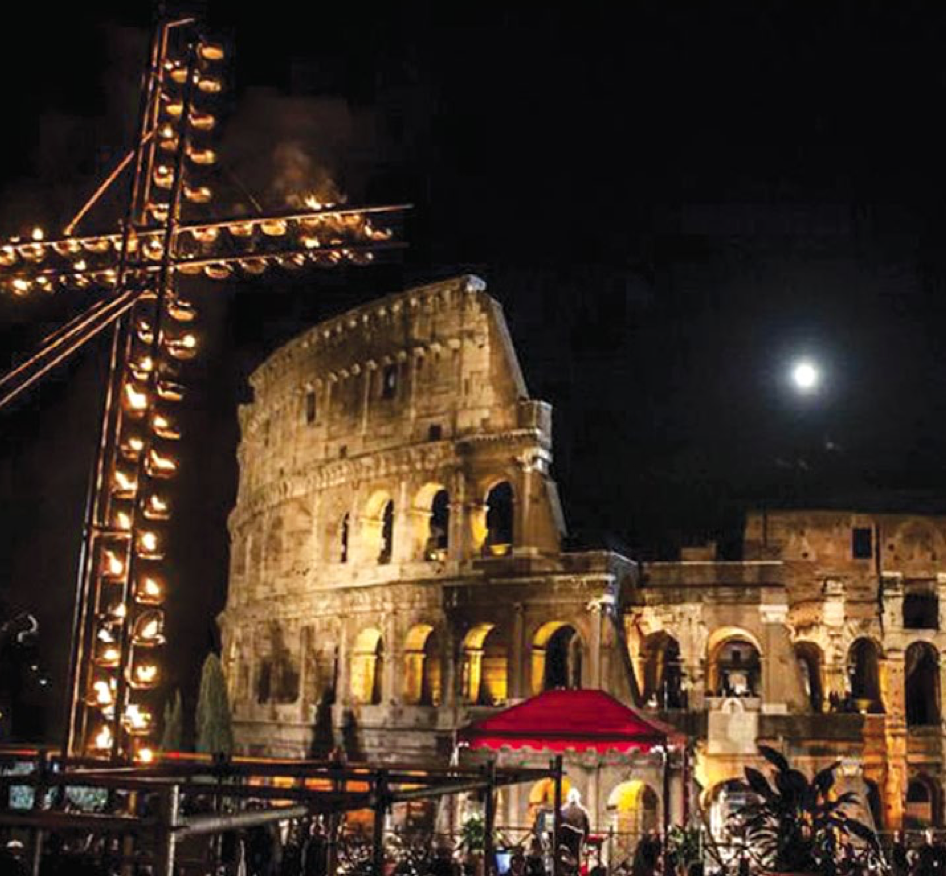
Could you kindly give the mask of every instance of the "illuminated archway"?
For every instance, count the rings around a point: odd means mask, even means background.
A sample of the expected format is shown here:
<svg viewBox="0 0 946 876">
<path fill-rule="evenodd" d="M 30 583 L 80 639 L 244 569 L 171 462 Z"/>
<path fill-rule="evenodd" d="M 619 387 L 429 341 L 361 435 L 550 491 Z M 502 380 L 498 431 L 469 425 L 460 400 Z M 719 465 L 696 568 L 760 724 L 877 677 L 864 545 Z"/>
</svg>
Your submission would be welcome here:
<svg viewBox="0 0 946 876">
<path fill-rule="evenodd" d="M 658 794 L 651 786 L 640 780 L 628 780 L 616 786 L 609 795 L 607 803 L 610 825 L 623 843 L 629 840 L 634 848 L 642 835 L 658 831 L 660 824 L 659 811 L 660 807 Z"/>
<path fill-rule="evenodd" d="M 411 507 L 411 528 L 412 556 L 431 561 L 446 559 L 449 542 L 450 516 L 450 495 L 442 483 L 430 482 L 422 487 L 414 497 Z"/>
<path fill-rule="evenodd" d="M 544 690 L 563 688 L 577 689 L 581 687 L 583 650 L 581 638 L 574 626 L 563 621 L 550 621 L 540 627 L 533 636 L 532 647 L 532 692 L 537 694 Z"/>
<path fill-rule="evenodd" d="M 439 648 L 439 639 L 433 626 L 428 624 L 418 624 L 409 631 L 404 643 L 404 666 L 403 695 L 405 704 L 438 706 L 441 701 L 441 672 Z"/>
<path fill-rule="evenodd" d="M 361 541 L 359 555 L 367 562 L 375 562 L 379 564 L 389 563 L 393 555 L 393 543 L 395 519 L 393 498 L 385 491 L 376 491 L 369 499 L 365 506 L 361 524 Z"/>
<path fill-rule="evenodd" d="M 939 654 L 932 644 L 925 642 L 914 642 L 907 650 L 905 656 L 905 710 L 908 727 L 927 726 L 939 726 L 941 719 Z"/>
<path fill-rule="evenodd" d="M 527 822 L 537 827 L 537 834 L 541 836 L 552 829 L 552 820 L 554 812 L 554 782 L 550 777 L 538 781 L 529 789 Z M 572 787 L 568 776 L 563 776 L 561 782 L 563 803 Z"/>
<path fill-rule="evenodd" d="M 354 644 L 350 666 L 351 678 L 350 687 L 353 701 L 360 704 L 378 704 L 382 703 L 383 645 L 380 631 L 376 628 L 366 628 L 360 632 Z"/>
<path fill-rule="evenodd" d="M 708 643 L 708 687 L 714 696 L 762 696 L 761 648 L 757 639 L 748 631 L 734 627 L 724 627 L 713 632 Z"/>
<path fill-rule="evenodd" d="M 675 638 L 666 631 L 659 631 L 646 637 L 641 648 L 643 660 L 642 697 L 645 705 L 664 709 L 683 708 L 682 676 L 682 664 L 679 644 Z"/>
<path fill-rule="evenodd" d="M 485 501 L 485 538 L 483 542 L 483 551 L 492 556 L 503 556 L 511 554 L 514 542 L 514 492 L 510 481 L 503 480 L 496 484 L 488 491 Z"/>
<path fill-rule="evenodd" d="M 880 648 L 874 640 L 865 637 L 855 640 L 849 650 L 847 663 L 850 695 L 860 710 L 874 712 L 883 712 L 880 682 Z"/>
<path fill-rule="evenodd" d="M 461 695 L 465 702 L 485 705 L 496 705 L 506 700 L 508 685 L 508 649 L 494 624 L 485 623 L 472 627 L 465 636 L 461 645 Z"/>
<path fill-rule="evenodd" d="M 824 698 L 824 690 L 822 674 L 823 668 L 823 656 L 820 648 L 815 642 L 797 642 L 794 647 L 796 660 L 802 681 L 803 689 L 813 712 L 819 713 L 823 710 Z"/>
</svg>

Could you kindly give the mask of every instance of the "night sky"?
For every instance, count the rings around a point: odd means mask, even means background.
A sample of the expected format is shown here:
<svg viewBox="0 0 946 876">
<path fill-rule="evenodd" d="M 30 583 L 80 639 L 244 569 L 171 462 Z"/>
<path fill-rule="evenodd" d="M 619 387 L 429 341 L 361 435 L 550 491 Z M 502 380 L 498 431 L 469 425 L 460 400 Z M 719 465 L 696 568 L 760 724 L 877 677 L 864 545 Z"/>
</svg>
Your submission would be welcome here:
<svg viewBox="0 0 946 876">
<path fill-rule="evenodd" d="M 793 504 L 946 511 L 946 359 L 943 347 L 946 240 L 946 7 L 941 3 L 756 3 L 572 4 L 564 12 L 537 5 L 389 4 L 379 13 L 370 4 L 210 3 L 211 26 L 235 48 L 227 65 L 219 210 L 238 207 L 246 191 L 277 208 L 300 161 L 313 186 L 335 183 L 354 202 L 412 201 L 408 251 L 395 262 L 347 273 L 269 274 L 264 280 L 200 288 L 204 353 L 189 369 L 182 465 L 170 561 L 175 589 L 169 606 L 174 679 L 190 695 L 200 658 L 215 642 L 214 616 L 224 605 L 227 562 L 226 518 L 236 490 L 236 404 L 247 399 L 246 376 L 269 352 L 313 322 L 376 296 L 469 270 L 482 274 L 506 311 L 531 393 L 555 405 L 556 470 L 574 547 L 607 545 L 647 559 L 712 537 L 737 558 L 740 516 L 748 506 Z M 0 234 L 63 224 L 128 146 L 151 13 L 91 2 L 60 11 L 36 4 L 18 7 L 19 26 L 0 30 L 3 107 Z M 61 683 L 86 480 L 95 439 L 104 346 L 95 344 L 0 418 L 0 600 L 39 615 L 55 687 Z M 0 302 L 0 366 L 17 362 L 58 320 L 88 304 L 86 293 Z M 821 361 L 827 380 L 818 397 L 801 399 L 786 384 L 787 364 L 803 353 Z M 109 229 L 117 202 L 107 202 L 85 227 Z"/>
</svg>

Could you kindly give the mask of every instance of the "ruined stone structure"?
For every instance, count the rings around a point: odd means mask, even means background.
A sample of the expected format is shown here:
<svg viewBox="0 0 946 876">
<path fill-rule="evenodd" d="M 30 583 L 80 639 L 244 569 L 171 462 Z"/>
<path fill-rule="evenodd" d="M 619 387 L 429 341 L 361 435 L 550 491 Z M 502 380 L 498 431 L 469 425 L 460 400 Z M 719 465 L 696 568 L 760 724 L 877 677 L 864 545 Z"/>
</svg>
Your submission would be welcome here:
<svg viewBox="0 0 946 876">
<path fill-rule="evenodd" d="M 687 550 L 682 560 L 639 566 L 611 552 L 562 553 L 563 515 L 551 475 L 551 406 L 530 398 L 500 308 L 477 278 L 466 276 L 384 298 L 319 325 L 278 350 L 251 377 L 255 400 L 241 410 L 240 489 L 231 520 L 230 598 L 220 620 L 238 744 L 247 753 L 301 756 L 343 745 L 352 757 L 449 759 L 456 727 L 549 687 L 599 687 L 686 730 L 696 740 L 691 769 L 717 828 L 736 799 L 729 781 L 757 760 L 757 742 L 775 744 L 812 770 L 842 758 L 845 783 L 867 797 L 875 819 L 883 828 L 940 820 L 944 732 L 939 708 L 942 588 L 946 587 L 946 520 L 817 512 L 750 514 L 743 562 L 718 562 L 712 550 Z M 614 827 L 632 836 L 661 824 L 665 802 L 678 820 L 688 801 L 668 790 L 667 776 L 682 777 L 685 758 L 677 751 L 665 754 L 571 758 L 568 781 L 582 790 L 597 830 Z M 500 802 L 500 822 L 531 825 L 550 788 L 512 789 Z M 517 763 L 545 761 L 520 752 L 502 757 Z"/>
</svg>

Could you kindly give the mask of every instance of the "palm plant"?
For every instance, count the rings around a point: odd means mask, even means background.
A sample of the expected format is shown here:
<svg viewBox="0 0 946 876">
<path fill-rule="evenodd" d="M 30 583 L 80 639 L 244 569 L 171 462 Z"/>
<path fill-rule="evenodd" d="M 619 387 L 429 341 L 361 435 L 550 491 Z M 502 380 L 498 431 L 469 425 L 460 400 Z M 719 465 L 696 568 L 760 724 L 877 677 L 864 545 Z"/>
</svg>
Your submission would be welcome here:
<svg viewBox="0 0 946 876">
<path fill-rule="evenodd" d="M 840 762 L 821 770 L 809 781 L 802 772 L 793 768 L 782 754 L 767 746 L 759 746 L 760 753 L 776 769 L 771 784 L 760 771 L 749 767 L 745 768 L 746 782 L 740 785 L 750 800 L 734 817 L 743 831 L 751 853 L 767 869 L 783 873 L 813 873 L 835 876 L 842 867 L 842 861 L 850 862 L 851 847 L 846 847 L 848 839 L 856 839 L 869 857 L 879 858 L 879 846 L 874 830 L 847 814 L 844 807 L 857 803 L 857 797 L 851 792 L 834 795 L 835 772 Z"/>
</svg>

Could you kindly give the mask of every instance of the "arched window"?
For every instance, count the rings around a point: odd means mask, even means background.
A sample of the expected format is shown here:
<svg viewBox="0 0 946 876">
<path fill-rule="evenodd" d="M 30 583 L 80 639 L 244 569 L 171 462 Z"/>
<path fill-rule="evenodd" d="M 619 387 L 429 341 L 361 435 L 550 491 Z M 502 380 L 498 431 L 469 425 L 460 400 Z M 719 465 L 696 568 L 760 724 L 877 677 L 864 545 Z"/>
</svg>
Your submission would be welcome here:
<svg viewBox="0 0 946 876">
<path fill-rule="evenodd" d="M 486 553 L 497 556 L 504 556 L 511 553 L 513 544 L 514 528 L 514 496 L 511 484 L 507 480 L 494 485 L 487 495 L 486 502 L 486 536 L 484 547 Z"/>
<path fill-rule="evenodd" d="M 392 557 L 393 549 L 394 515 L 394 503 L 390 499 L 385 505 L 382 512 L 380 533 L 381 539 L 380 551 L 377 560 L 379 564 L 385 564 L 390 562 Z"/>
<path fill-rule="evenodd" d="M 902 608 L 904 627 L 908 629 L 939 629 L 939 602 L 935 582 L 914 581 L 905 583 L 905 589 Z"/>
<path fill-rule="evenodd" d="M 940 709 L 939 656 L 935 648 L 929 643 L 915 642 L 907 649 L 905 657 L 905 706 L 907 725 L 911 727 L 920 726 L 939 726 L 941 718 Z"/>
<path fill-rule="evenodd" d="M 410 630 L 405 641 L 404 652 L 404 670 L 403 693 L 405 704 L 436 706 L 441 704 L 441 672 L 439 638 L 433 626 L 422 624 L 414 627 Z"/>
<path fill-rule="evenodd" d="M 879 648 L 873 640 L 866 638 L 861 638 L 852 643 L 848 656 L 849 691 L 855 706 L 861 711 L 879 712 L 883 711 L 880 692 L 879 659 Z"/>
<path fill-rule="evenodd" d="M 878 783 L 870 779 L 865 779 L 867 808 L 868 807 L 873 823 L 872 827 L 877 831 L 882 831 L 884 827 L 883 805 Z"/>
<path fill-rule="evenodd" d="M 737 636 L 725 640 L 717 646 L 713 662 L 714 670 L 715 691 L 718 696 L 735 697 L 756 697 L 761 695 L 761 663 L 759 651 L 751 641 Z"/>
<path fill-rule="evenodd" d="M 916 776 L 909 781 L 907 792 L 904 828 L 920 829 L 938 826 L 940 819 L 940 790 L 935 781 L 926 776 Z"/>
<path fill-rule="evenodd" d="M 643 644 L 642 655 L 644 659 L 643 674 L 643 700 L 645 705 L 655 708 L 669 709 L 684 708 L 682 684 L 682 668 L 679 645 L 675 638 L 663 630 L 647 637 Z"/>
<path fill-rule="evenodd" d="M 461 650 L 461 689 L 462 697 L 466 702 L 483 705 L 495 705 L 505 701 L 507 694 L 508 666 L 508 649 L 493 624 L 480 624 L 471 629 L 464 638 Z"/>
<path fill-rule="evenodd" d="M 348 562 L 349 552 L 350 518 L 350 514 L 346 512 L 343 516 L 339 526 L 339 562 L 344 563 Z"/>
<path fill-rule="evenodd" d="M 380 631 L 375 628 L 367 628 L 360 633 L 355 642 L 350 666 L 352 698 L 356 703 L 376 705 L 382 703 L 383 647 Z"/>
<path fill-rule="evenodd" d="M 260 663 L 259 673 L 257 683 L 257 701 L 262 704 L 270 701 L 272 694 L 272 664 L 270 660 L 266 659 Z"/>
<path fill-rule="evenodd" d="M 824 697 L 822 679 L 822 657 L 820 648 L 814 642 L 801 642 L 795 644 L 795 655 L 802 681 L 803 689 L 813 712 L 820 713 L 823 709 Z"/>
<path fill-rule="evenodd" d="M 640 780 L 630 780 L 617 785 L 608 796 L 607 807 L 610 824 L 614 831 L 617 842 L 632 853 L 642 836 L 659 831 L 659 799 L 656 792 L 651 786 Z"/>
<path fill-rule="evenodd" d="M 449 523 L 450 517 L 449 494 L 445 489 L 441 489 L 434 495 L 430 509 L 429 529 L 424 554 L 427 560 L 445 560 L 449 542 Z"/>
<path fill-rule="evenodd" d="M 577 689 L 581 687 L 582 659 L 582 641 L 575 628 L 568 624 L 558 621 L 553 621 L 545 624 L 536 631 L 532 646 L 532 684 L 534 693 L 559 688 Z"/>
</svg>

